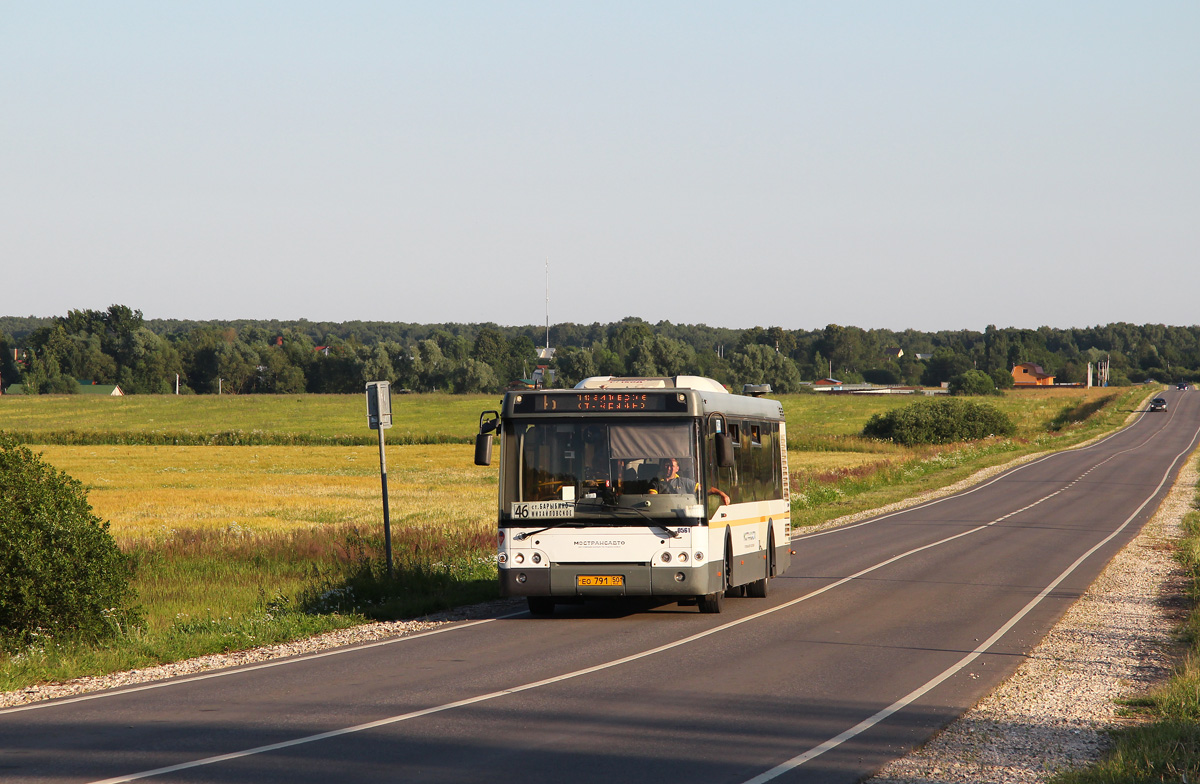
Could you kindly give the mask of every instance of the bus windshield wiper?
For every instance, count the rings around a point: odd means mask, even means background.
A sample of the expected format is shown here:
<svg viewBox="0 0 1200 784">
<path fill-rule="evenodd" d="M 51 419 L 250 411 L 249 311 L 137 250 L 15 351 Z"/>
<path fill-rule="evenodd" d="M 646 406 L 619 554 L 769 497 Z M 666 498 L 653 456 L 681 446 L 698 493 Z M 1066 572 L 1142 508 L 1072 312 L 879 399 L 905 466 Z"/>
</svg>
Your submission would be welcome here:
<svg viewBox="0 0 1200 784">
<path fill-rule="evenodd" d="M 523 540 L 551 529 L 565 525 L 572 524 L 579 524 L 574 519 L 566 519 L 554 523 L 538 530 L 530 532 L 525 532 L 519 533 L 514 536 L 514 540 Z"/>
<path fill-rule="evenodd" d="M 653 526 L 661 528 L 666 531 L 673 538 L 679 538 L 682 534 L 656 521 L 636 506 L 621 506 L 615 503 L 607 502 L 599 498 L 584 500 L 594 500 L 599 508 L 605 511 L 614 512 L 630 511 L 644 519 Z M 576 501 L 576 507 L 578 508 L 580 502 Z M 648 502 L 641 502 L 645 504 Z"/>
</svg>

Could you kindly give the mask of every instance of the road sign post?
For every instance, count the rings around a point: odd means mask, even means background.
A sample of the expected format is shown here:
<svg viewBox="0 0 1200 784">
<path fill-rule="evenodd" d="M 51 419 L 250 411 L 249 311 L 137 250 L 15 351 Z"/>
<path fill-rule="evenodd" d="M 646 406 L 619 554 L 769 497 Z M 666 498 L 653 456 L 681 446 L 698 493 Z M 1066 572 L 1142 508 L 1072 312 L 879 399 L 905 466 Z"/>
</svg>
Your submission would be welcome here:
<svg viewBox="0 0 1200 784">
<path fill-rule="evenodd" d="M 394 578 L 394 573 L 390 529 L 389 503 L 384 430 L 392 426 L 391 415 L 390 389 L 388 380 L 366 383 L 366 395 L 369 427 L 378 431 L 378 436 L 381 476 L 386 561 L 389 579 Z"/>
</svg>

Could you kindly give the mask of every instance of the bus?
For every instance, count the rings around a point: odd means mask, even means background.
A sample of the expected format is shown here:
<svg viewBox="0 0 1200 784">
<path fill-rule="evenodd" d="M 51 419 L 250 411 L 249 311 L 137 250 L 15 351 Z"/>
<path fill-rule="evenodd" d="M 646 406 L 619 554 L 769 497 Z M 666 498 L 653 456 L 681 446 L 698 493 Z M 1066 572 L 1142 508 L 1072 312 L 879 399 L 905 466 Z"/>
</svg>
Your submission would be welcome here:
<svg viewBox="0 0 1200 784">
<path fill-rule="evenodd" d="M 499 438 L 498 568 L 500 593 L 505 596 L 525 596 L 532 615 L 552 615 L 556 604 L 580 602 L 592 597 L 659 597 L 719 614 L 725 596 L 766 597 L 770 580 L 788 568 L 792 553 L 785 422 L 781 403 L 765 398 L 769 385 L 746 386 L 742 395 L 732 394 L 715 380 L 691 375 L 657 378 L 593 377 L 565 390 L 518 390 L 505 393 L 500 410 L 482 412 L 474 462 L 490 466 L 494 436 Z"/>
</svg>

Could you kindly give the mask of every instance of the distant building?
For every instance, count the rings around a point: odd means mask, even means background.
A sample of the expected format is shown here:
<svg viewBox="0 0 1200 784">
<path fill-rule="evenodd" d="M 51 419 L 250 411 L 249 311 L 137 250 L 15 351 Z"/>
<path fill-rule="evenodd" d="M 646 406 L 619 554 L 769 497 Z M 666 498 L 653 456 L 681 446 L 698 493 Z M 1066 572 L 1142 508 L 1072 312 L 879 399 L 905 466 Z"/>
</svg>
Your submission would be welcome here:
<svg viewBox="0 0 1200 784">
<path fill-rule="evenodd" d="M 1042 367 L 1035 363 L 1022 363 L 1015 366 L 1011 372 L 1014 382 L 1014 386 L 1020 387 L 1041 386 L 1052 386 L 1054 382 L 1054 375 L 1046 373 Z"/>
<path fill-rule="evenodd" d="M 117 385 L 104 385 L 83 379 L 78 379 L 79 385 L 78 393 L 83 394 L 110 396 L 124 396 L 123 390 Z"/>
<path fill-rule="evenodd" d="M 899 347 L 889 347 L 884 349 L 884 357 L 888 359 L 898 359 L 903 357 L 904 353 L 903 349 Z"/>
</svg>

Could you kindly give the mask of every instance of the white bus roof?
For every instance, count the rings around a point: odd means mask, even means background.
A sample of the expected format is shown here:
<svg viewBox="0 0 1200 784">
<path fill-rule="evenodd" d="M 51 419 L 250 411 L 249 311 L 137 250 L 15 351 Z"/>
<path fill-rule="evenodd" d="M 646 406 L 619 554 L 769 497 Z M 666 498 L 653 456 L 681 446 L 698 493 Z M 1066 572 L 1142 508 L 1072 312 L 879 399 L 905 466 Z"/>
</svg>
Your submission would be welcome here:
<svg viewBox="0 0 1200 784">
<path fill-rule="evenodd" d="M 576 385 L 574 389 L 690 389 L 699 391 L 728 394 L 728 390 L 718 382 L 710 378 L 695 376 L 681 375 L 672 377 L 624 377 L 600 376 L 585 378 Z"/>
</svg>

